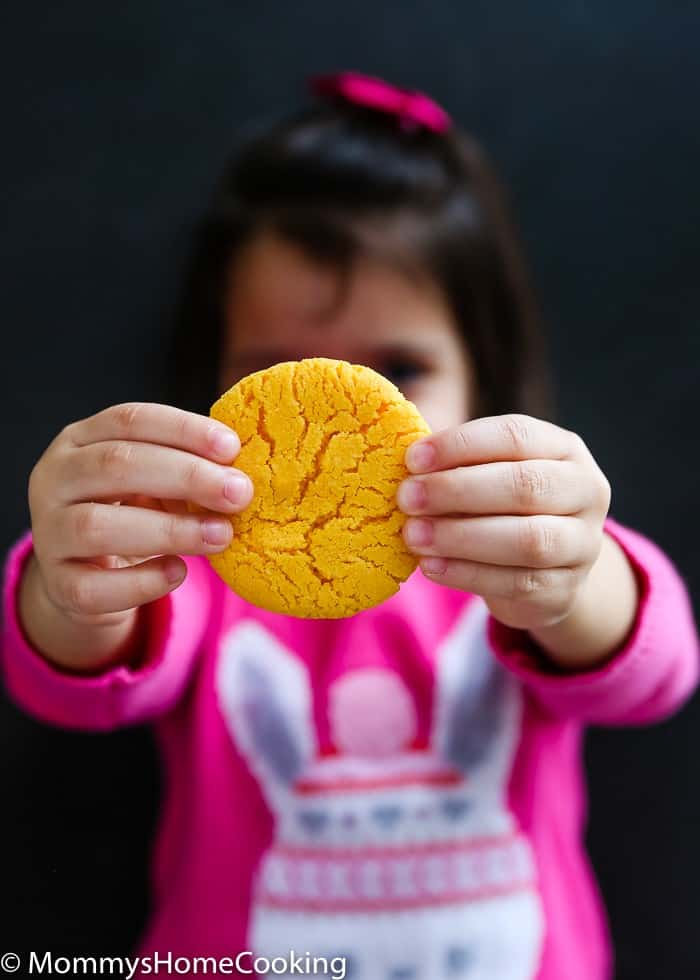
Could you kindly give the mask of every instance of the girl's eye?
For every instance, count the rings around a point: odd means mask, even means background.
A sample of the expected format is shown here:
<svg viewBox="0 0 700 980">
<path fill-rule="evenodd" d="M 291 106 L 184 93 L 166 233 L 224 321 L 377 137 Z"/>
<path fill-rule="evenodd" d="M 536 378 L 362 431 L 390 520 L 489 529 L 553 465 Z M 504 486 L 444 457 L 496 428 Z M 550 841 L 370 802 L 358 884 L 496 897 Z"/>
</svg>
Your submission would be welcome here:
<svg viewBox="0 0 700 980">
<path fill-rule="evenodd" d="M 405 358 L 396 358 L 383 363 L 379 369 L 384 376 L 398 386 L 416 380 L 427 372 L 426 366 L 418 362 Z"/>
</svg>

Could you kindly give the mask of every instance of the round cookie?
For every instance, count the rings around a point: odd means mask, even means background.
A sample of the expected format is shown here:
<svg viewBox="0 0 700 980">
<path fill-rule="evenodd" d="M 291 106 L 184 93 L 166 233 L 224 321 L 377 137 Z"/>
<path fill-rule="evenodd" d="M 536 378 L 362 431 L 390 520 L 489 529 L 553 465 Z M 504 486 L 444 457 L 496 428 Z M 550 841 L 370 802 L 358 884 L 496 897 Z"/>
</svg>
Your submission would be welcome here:
<svg viewBox="0 0 700 980">
<path fill-rule="evenodd" d="M 389 380 L 368 367 L 320 357 L 278 364 L 243 378 L 214 403 L 209 415 L 236 430 L 243 446 L 233 465 L 250 476 L 255 491 L 250 506 L 231 518 L 235 534 L 227 550 L 207 556 L 213 567 L 235 592 L 255 605 L 276 612 L 307 618 L 336 618 L 348 616 L 386 600 L 414 570 L 418 560 L 405 546 L 401 532 L 405 517 L 395 502 L 399 483 L 407 474 L 403 456 L 410 443 L 431 431 L 415 407 Z"/>
</svg>

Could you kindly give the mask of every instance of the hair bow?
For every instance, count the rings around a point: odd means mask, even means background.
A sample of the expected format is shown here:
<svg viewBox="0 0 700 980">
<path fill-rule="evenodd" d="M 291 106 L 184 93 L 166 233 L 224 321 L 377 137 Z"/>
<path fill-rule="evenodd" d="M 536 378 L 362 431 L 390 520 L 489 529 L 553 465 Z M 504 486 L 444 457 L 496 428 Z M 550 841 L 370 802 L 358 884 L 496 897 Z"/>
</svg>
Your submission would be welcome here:
<svg viewBox="0 0 700 980">
<path fill-rule="evenodd" d="M 452 123 L 450 116 L 433 100 L 422 92 L 399 88 L 381 79 L 354 72 L 342 72 L 334 74 L 314 76 L 309 79 L 310 89 L 320 97 L 338 96 L 350 102 L 397 116 L 403 128 L 408 129 L 423 127 L 434 132 L 442 133 L 449 129 Z"/>
</svg>

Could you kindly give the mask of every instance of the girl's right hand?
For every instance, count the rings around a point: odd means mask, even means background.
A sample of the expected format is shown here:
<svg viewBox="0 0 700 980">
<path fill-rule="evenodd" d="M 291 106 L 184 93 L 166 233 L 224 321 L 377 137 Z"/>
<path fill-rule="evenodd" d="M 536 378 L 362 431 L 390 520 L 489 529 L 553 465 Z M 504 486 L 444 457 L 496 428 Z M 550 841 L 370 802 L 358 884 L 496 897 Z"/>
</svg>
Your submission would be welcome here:
<svg viewBox="0 0 700 980">
<path fill-rule="evenodd" d="M 240 450 L 240 439 L 229 427 L 213 419 L 166 405 L 151 403 L 122 403 L 66 426 L 50 444 L 31 471 L 28 493 L 34 552 L 44 593 L 50 602 L 75 624 L 113 624 L 125 613 L 160 597 L 179 586 L 187 570 L 179 554 L 207 554 L 225 549 L 232 537 L 231 521 L 222 515 L 238 512 L 249 504 L 253 491 L 249 477 L 229 465 Z M 188 500 L 200 506 L 206 513 L 189 513 Z"/>
</svg>

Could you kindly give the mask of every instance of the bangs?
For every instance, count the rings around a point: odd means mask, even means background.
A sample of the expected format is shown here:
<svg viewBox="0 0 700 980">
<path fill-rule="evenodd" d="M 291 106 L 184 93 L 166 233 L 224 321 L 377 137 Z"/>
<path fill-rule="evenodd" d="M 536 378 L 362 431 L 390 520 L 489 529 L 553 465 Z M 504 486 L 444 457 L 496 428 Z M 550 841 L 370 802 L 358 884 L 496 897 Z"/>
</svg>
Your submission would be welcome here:
<svg viewBox="0 0 700 980">
<path fill-rule="evenodd" d="M 357 261 L 366 260 L 390 268 L 415 285 L 428 280 L 449 298 L 446 278 L 452 268 L 459 267 L 463 289 L 467 285 L 463 278 L 470 274 L 476 275 L 480 264 L 475 258 L 489 253 L 484 238 L 486 227 L 473 200 L 462 195 L 447 202 L 438 212 L 404 208 L 398 211 L 384 208 L 359 213 L 341 209 L 315 206 L 269 206 L 245 223 L 256 230 L 254 235 L 271 234 L 294 246 L 319 265 L 333 268 L 339 276 L 338 305 L 343 301 Z M 467 251 L 475 256 L 464 265 L 464 258 Z"/>
</svg>

